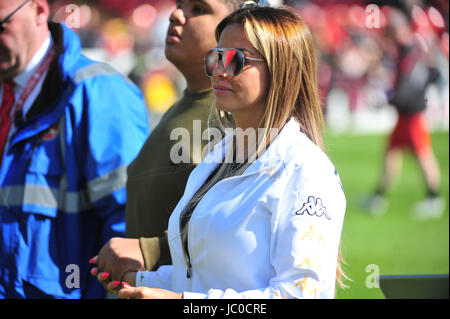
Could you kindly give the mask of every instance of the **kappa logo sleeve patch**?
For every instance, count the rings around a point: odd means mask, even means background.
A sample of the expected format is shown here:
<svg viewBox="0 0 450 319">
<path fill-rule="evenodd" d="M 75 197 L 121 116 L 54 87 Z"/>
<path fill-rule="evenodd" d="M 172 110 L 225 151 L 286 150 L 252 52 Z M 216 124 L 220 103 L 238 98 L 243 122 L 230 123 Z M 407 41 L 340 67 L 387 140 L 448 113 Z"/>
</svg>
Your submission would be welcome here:
<svg viewBox="0 0 450 319">
<path fill-rule="evenodd" d="M 324 217 L 329 220 L 331 220 L 330 216 L 328 215 L 327 210 L 323 203 L 322 199 L 319 197 L 309 196 L 307 201 L 302 204 L 301 208 L 294 212 L 296 216 L 297 215 L 304 215 L 306 214 L 310 216 L 314 216 L 319 217 L 319 218 Z"/>
</svg>

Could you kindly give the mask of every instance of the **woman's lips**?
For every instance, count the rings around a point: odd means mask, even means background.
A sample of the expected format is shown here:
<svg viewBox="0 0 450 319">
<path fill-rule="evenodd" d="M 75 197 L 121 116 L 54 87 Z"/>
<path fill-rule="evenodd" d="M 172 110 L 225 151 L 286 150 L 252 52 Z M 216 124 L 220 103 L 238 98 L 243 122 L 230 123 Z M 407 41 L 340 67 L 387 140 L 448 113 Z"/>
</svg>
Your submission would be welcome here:
<svg viewBox="0 0 450 319">
<path fill-rule="evenodd" d="M 166 42 L 169 43 L 178 43 L 181 41 L 181 37 L 179 33 L 173 28 L 169 28 L 166 38 Z"/>
<path fill-rule="evenodd" d="M 180 42 L 180 38 L 178 36 L 172 35 L 167 35 L 166 40 L 167 43 L 178 43 Z"/>
<path fill-rule="evenodd" d="M 213 85 L 213 88 L 214 94 L 224 94 L 229 93 L 233 90 L 229 87 L 224 85 Z"/>
</svg>

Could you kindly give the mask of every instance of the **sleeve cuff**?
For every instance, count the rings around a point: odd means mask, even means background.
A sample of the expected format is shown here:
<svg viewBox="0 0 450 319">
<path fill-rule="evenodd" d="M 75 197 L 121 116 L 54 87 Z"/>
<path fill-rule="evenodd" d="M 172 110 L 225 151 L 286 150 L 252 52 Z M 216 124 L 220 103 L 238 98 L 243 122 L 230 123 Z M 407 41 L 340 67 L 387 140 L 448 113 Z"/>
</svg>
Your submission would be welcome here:
<svg viewBox="0 0 450 319">
<path fill-rule="evenodd" d="M 206 295 L 205 294 L 189 292 L 183 292 L 183 299 L 206 299 Z"/>
<path fill-rule="evenodd" d="M 143 286 L 153 288 L 157 288 L 171 290 L 172 282 L 172 266 L 162 266 L 156 271 L 141 271 L 137 272 L 136 277 L 136 287 L 141 287 Z"/>
<path fill-rule="evenodd" d="M 149 272 L 145 271 L 138 271 L 136 275 L 136 287 L 149 287 L 150 280 L 149 279 Z"/>
<path fill-rule="evenodd" d="M 159 239 L 158 237 L 148 238 L 144 238 L 143 237 L 139 238 L 139 240 L 140 245 L 142 254 L 144 258 L 145 268 L 146 270 L 150 271 L 158 262 L 160 258 L 160 248 Z"/>
</svg>

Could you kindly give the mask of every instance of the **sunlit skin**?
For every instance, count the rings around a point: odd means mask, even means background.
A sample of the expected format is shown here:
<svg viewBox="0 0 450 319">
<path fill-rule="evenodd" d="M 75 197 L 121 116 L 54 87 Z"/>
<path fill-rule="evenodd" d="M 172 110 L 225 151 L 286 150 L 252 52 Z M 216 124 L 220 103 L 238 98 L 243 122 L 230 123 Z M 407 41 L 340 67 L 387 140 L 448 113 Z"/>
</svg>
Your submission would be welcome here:
<svg viewBox="0 0 450 319">
<path fill-rule="evenodd" d="M 213 72 L 212 83 L 216 100 L 216 104 L 218 109 L 231 112 L 236 123 L 236 126 L 244 130 L 248 128 L 258 128 L 265 111 L 265 105 L 268 92 L 269 78 L 267 64 L 263 61 L 247 61 L 241 74 L 233 77 L 227 75 L 222 64 L 220 62 Z M 217 48 L 239 48 L 249 57 L 262 59 L 262 57 L 246 38 L 243 27 L 237 24 L 231 24 L 224 29 L 219 39 Z"/>
<path fill-rule="evenodd" d="M 204 90 L 211 87 L 211 83 L 203 71 L 203 58 L 209 49 L 216 46 L 216 42 L 214 34 L 215 28 L 220 21 L 230 13 L 230 8 L 226 5 L 225 1 L 219 0 L 177 0 L 177 7 L 171 15 L 169 28 L 167 32 L 165 54 L 169 61 L 173 63 L 180 71 L 186 79 L 187 83 L 187 90 L 193 92 Z"/>
<path fill-rule="evenodd" d="M 47 1 L 43 0 L 35 0 L 28 3 L 13 15 L 9 21 L 4 24 L 4 31 L 0 33 L 0 80 L 12 79 L 23 71 L 34 55 L 38 50 L 49 34 L 47 23 L 49 12 Z M 0 19 L 3 19 L 23 3 L 23 0 L 0 0 Z"/>
</svg>

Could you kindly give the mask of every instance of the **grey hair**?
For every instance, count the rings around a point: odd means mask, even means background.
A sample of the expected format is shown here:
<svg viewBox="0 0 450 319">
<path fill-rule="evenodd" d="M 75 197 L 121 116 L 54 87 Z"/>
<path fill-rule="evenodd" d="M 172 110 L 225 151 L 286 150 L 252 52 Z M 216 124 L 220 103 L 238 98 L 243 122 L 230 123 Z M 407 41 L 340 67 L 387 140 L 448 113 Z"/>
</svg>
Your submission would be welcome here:
<svg viewBox="0 0 450 319">
<path fill-rule="evenodd" d="M 244 0 L 221 0 L 233 11 L 235 11 L 242 7 L 246 1 Z"/>
<path fill-rule="evenodd" d="M 271 7 L 277 7 L 282 5 L 284 1 L 280 0 L 248 0 L 243 3 L 242 8 L 247 7 L 245 6 L 250 6 L 254 5 L 264 7 L 264 6 Z"/>
<path fill-rule="evenodd" d="M 264 6 L 275 7 L 283 5 L 283 1 L 281 0 L 233 0 L 224 0 L 229 7 L 231 9 L 234 11 L 244 7 L 253 5 L 260 6 Z"/>
</svg>

